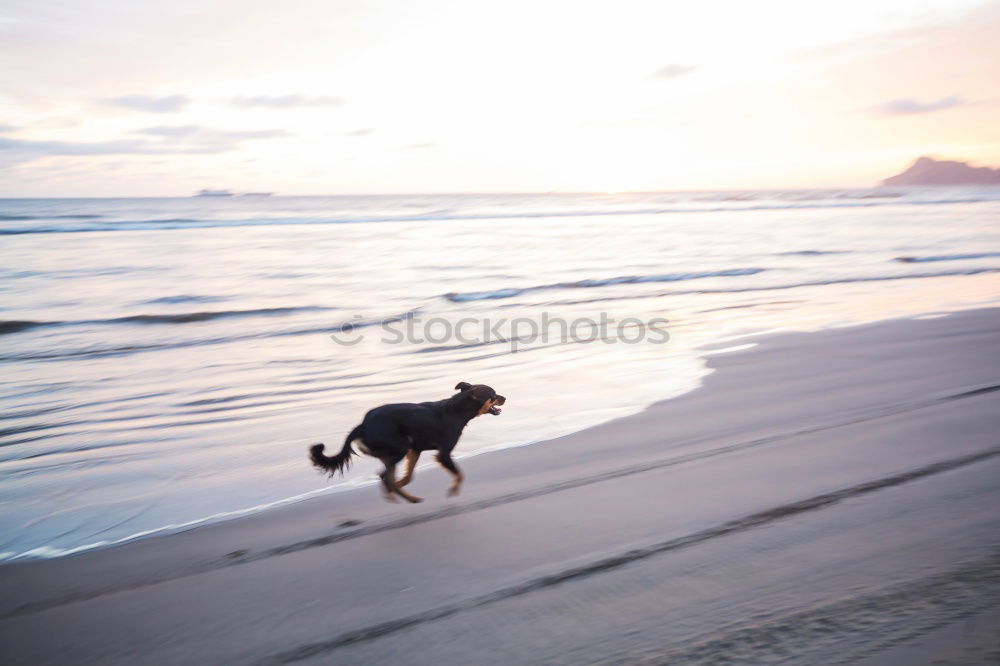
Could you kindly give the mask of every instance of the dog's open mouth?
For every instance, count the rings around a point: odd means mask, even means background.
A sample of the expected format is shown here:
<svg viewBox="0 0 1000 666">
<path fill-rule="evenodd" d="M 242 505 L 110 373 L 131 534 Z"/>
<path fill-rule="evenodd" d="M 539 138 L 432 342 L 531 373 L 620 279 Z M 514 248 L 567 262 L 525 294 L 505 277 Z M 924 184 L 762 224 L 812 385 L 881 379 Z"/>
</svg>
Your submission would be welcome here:
<svg viewBox="0 0 1000 666">
<path fill-rule="evenodd" d="M 499 406 L 505 404 L 506 398 L 501 395 L 496 395 L 494 399 L 488 400 L 486 404 L 489 404 L 489 407 L 478 413 L 489 413 L 493 415 L 499 415 L 502 411 Z"/>
</svg>

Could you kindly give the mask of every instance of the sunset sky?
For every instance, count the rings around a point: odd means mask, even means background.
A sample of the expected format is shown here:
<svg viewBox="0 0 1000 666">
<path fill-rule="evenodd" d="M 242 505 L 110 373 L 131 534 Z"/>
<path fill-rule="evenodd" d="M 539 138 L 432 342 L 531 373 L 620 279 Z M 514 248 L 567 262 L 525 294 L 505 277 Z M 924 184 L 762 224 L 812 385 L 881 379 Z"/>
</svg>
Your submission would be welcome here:
<svg viewBox="0 0 1000 666">
<path fill-rule="evenodd" d="M 5 0 L 0 7 L 0 196 L 184 196 L 202 188 L 276 191 L 283 194 L 528 191 L 586 191 L 869 186 L 924 154 L 1000 167 L 1000 2 L 957 0 L 852 0 L 837 2 L 496 1 L 176 0 L 167 3 L 144 0 Z"/>
</svg>

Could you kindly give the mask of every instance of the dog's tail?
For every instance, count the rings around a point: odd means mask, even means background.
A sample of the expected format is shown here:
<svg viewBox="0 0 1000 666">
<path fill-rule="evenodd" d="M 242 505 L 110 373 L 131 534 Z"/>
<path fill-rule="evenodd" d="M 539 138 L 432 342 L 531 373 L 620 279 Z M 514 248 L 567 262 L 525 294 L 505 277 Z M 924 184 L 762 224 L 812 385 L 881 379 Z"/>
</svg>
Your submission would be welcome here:
<svg viewBox="0 0 1000 666">
<path fill-rule="evenodd" d="M 313 445 L 310 449 L 310 459 L 313 465 L 318 469 L 325 472 L 332 476 L 338 471 L 342 473 L 350 467 L 351 457 L 356 454 L 351 445 L 352 441 L 358 438 L 359 435 L 360 425 L 351 431 L 347 436 L 344 444 L 340 452 L 332 457 L 326 456 L 323 452 L 325 448 L 324 444 L 320 443 Z"/>
</svg>

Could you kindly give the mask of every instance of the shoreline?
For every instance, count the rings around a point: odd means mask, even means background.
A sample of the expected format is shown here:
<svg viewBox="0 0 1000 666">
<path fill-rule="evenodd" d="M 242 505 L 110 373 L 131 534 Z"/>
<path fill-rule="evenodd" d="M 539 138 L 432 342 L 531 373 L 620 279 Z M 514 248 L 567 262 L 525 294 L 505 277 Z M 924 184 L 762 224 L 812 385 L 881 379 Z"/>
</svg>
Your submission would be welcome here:
<svg viewBox="0 0 1000 666">
<path fill-rule="evenodd" d="M 787 329 L 752 332 L 705 343 L 692 348 L 704 369 L 699 375 L 697 384 L 679 393 L 627 408 L 619 409 L 620 414 L 554 437 L 548 436 L 515 444 L 504 444 L 455 455 L 456 460 L 466 462 L 484 456 L 521 448 L 539 446 L 634 416 L 702 389 L 707 378 L 718 370 L 709 361 L 712 357 L 754 349 L 770 343 L 772 339 L 784 336 L 811 335 L 832 331 L 933 318 L 960 316 L 964 313 L 995 309 L 988 306 L 974 308 L 918 314 L 868 322 L 853 322 L 816 329 Z M 357 492 L 377 485 L 377 478 L 354 478 L 347 481 L 346 476 L 338 477 L 339 485 L 317 488 L 291 496 L 248 507 L 212 513 L 201 518 L 144 529 L 124 537 L 65 547 L 38 546 L 22 553 L 0 553 L 0 568 L 11 564 L 57 560 L 86 553 L 106 551 L 152 538 L 166 537 L 249 518 L 272 511 L 334 496 Z M 425 473 L 438 467 L 425 459 L 417 469 Z"/>
<path fill-rule="evenodd" d="M 693 550 L 719 560 L 721 573 L 750 566 L 721 544 L 770 536 L 784 542 L 788 530 L 812 530 L 807 521 L 852 521 L 856 512 L 885 511 L 884 521 L 850 526 L 855 531 L 892 523 L 901 527 L 880 537 L 899 545 L 922 535 L 902 527 L 910 519 L 891 497 L 931 490 L 945 481 L 967 476 L 973 504 L 961 508 L 971 518 L 959 523 L 933 522 L 926 528 L 964 537 L 949 546 L 905 546 L 912 567 L 872 554 L 873 568 L 894 567 L 893 584 L 911 583 L 901 572 L 944 570 L 956 562 L 992 582 L 996 572 L 985 564 L 1000 545 L 985 536 L 996 520 L 983 514 L 981 470 L 997 468 L 996 408 L 1000 377 L 990 354 L 1000 340 L 1000 309 L 991 308 L 806 333 L 778 333 L 749 338 L 753 348 L 705 351 L 711 371 L 699 388 L 627 416 L 544 442 L 463 459 L 468 482 L 461 497 L 445 501 L 446 474 L 421 469 L 411 487 L 428 501 L 414 507 L 388 504 L 370 487 L 328 494 L 247 516 L 54 559 L 7 562 L 0 566 L 0 579 L 9 593 L 0 608 L 0 632 L 13 647 L 11 663 L 50 662 L 59 651 L 108 664 L 142 656 L 160 663 L 181 663 L 193 653 L 220 661 L 257 661 L 268 655 L 290 661 L 328 657 L 336 649 L 349 664 L 398 649 L 396 631 L 344 643 L 353 632 L 409 618 L 435 636 L 446 625 L 496 615 L 504 604 L 535 604 L 638 568 L 681 566 Z M 837 587 L 880 585 L 846 564 Z M 135 634 L 89 620 L 104 613 L 127 620 Z M 641 624 L 650 612 L 625 600 L 622 612 Z M 875 547 L 863 538 L 837 555 L 845 559 Z M 436 648 L 420 641 L 415 663 L 431 662 Z M 799 613 L 814 606 L 790 597 L 780 602 Z M 972 606 L 981 603 L 973 588 L 961 588 Z M 246 626 L 270 626 L 248 640 Z M 818 543 L 831 537 L 822 529 L 811 536 Z M 580 621 L 593 627 L 595 610 Z M 943 433 L 952 440 L 945 449 L 938 444 Z M 286 617 L 273 627 L 264 617 Z M 821 549 L 809 557 L 833 558 Z M 63 626 L 55 635 L 41 627 Z M 153 640 L 163 630 L 174 638 Z M 928 502 L 927 512 L 946 510 Z"/>
<path fill-rule="evenodd" d="M 55 556 L 89 546 L 209 524 L 323 490 L 328 484 L 301 464 L 302 448 L 340 438 L 372 405 L 445 397 L 458 380 L 486 381 L 516 400 L 517 409 L 468 429 L 458 450 L 465 453 L 548 439 L 639 410 L 697 385 L 704 366 L 697 348 L 706 342 L 789 328 L 808 330 L 998 304 L 996 243 L 989 232 L 1000 200 L 986 203 L 843 210 L 749 212 L 746 201 L 732 201 L 733 210 L 701 221 L 694 217 L 631 216 L 624 227 L 603 216 L 505 222 L 494 230 L 491 246 L 508 248 L 501 256 L 482 243 L 482 224 L 393 226 L 384 234 L 362 224 L 321 227 L 255 225 L 240 233 L 241 242 L 260 249 L 253 255 L 232 255 L 233 233 L 218 228 L 163 235 L 152 232 L 81 234 L 54 244 L 31 234 L 16 237 L 10 277 L 17 286 L 2 362 L 10 375 L 0 397 L 6 415 L 3 456 L 6 539 L 0 557 Z M 475 214 L 647 207 L 663 197 L 639 195 L 568 201 L 557 197 L 460 200 L 427 196 L 410 201 L 299 202 L 293 209 L 267 198 L 223 215 L 252 218 L 375 216 L 446 210 Z M 89 205 L 40 201 L 15 212 L 20 216 L 56 215 L 69 226 L 153 219 L 209 221 L 223 212 L 162 201 L 151 207 L 123 200 Z M 372 272 L 352 260 L 360 252 L 408 269 Z M 592 343 L 587 328 L 605 316 L 642 325 L 610 326 Z M 362 341 L 349 349 L 331 338 L 348 324 Z M 670 341 L 661 344 L 650 323 L 667 316 Z M 521 336 L 537 342 L 525 353 L 509 354 Z M 346 478 L 350 484 L 369 475 L 374 463 Z M 707 197 L 667 197 L 679 206 Z M 456 305 L 449 296 L 486 298 Z M 440 251 L 428 262 L 427 243 Z"/>
</svg>

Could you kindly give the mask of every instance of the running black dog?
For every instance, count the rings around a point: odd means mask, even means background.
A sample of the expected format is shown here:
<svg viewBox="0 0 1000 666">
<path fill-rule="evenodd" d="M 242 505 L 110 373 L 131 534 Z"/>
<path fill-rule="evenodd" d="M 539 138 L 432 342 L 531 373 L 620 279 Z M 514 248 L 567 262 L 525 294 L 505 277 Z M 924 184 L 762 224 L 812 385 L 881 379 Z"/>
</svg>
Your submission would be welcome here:
<svg viewBox="0 0 1000 666">
<path fill-rule="evenodd" d="M 394 493 L 411 502 L 419 502 L 423 499 L 401 490 L 412 479 L 414 469 L 422 451 L 437 450 L 437 461 L 455 477 L 447 495 L 452 496 L 458 493 L 464 477 L 450 456 L 468 422 L 479 415 L 487 413 L 499 415 L 501 411 L 498 406 L 505 404 L 506 398 L 488 386 L 461 382 L 454 388 L 459 392 L 449 398 L 434 402 L 388 404 L 370 410 L 359 425 L 349 433 L 340 452 L 332 457 L 323 454 L 325 446 L 321 443 L 310 447 L 310 459 L 315 467 L 332 475 L 349 467 L 351 457 L 355 454 L 351 443 L 357 441 L 360 451 L 379 459 L 385 464 L 385 471 L 380 474 L 386 500 L 395 501 Z M 404 477 L 397 482 L 395 475 L 396 465 L 405 457 L 408 463 Z"/>
</svg>

